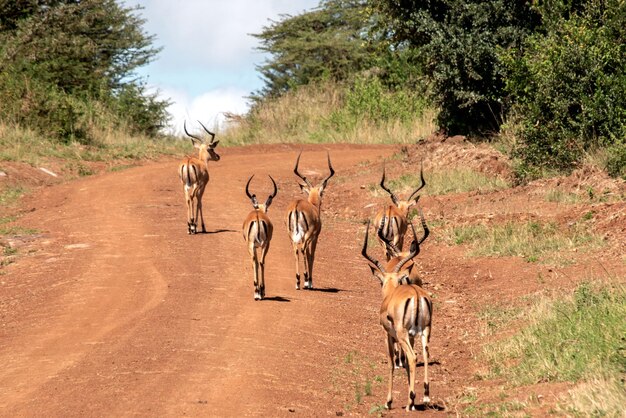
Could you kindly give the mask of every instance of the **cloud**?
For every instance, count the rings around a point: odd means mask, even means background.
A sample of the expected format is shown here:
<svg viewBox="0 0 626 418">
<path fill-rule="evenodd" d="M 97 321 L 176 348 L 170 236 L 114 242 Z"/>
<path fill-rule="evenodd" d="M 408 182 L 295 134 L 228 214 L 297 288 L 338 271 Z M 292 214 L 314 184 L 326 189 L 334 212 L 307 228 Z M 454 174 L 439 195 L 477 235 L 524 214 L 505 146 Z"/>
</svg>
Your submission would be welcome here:
<svg viewBox="0 0 626 418">
<path fill-rule="evenodd" d="M 146 19 L 145 28 L 147 33 L 156 35 L 155 45 L 164 47 L 157 64 L 164 70 L 180 69 L 182 67 L 214 68 L 238 70 L 241 65 L 252 65 L 259 62 L 262 55 L 254 50 L 259 42 L 250 34 L 260 32 L 262 28 L 270 23 L 268 19 L 277 20 L 281 14 L 296 14 L 316 6 L 319 0 L 301 0 L 297 1 L 285 0 L 208 0 L 162 1 L 134 0 L 145 8 L 140 14 Z"/>
<path fill-rule="evenodd" d="M 199 119 L 212 125 L 223 124 L 223 112 L 245 113 L 248 109 L 246 97 L 262 87 L 262 82 L 255 70 L 255 64 L 261 64 L 266 57 L 255 49 L 259 45 L 258 40 L 249 34 L 261 32 L 263 27 L 269 25 L 271 20 L 280 20 L 281 13 L 294 15 L 318 6 L 319 0 L 190 0 L 181 1 L 161 0 L 125 0 L 125 6 L 132 7 L 138 5 L 144 8 L 138 13 L 145 19 L 144 32 L 156 36 L 154 46 L 163 48 L 154 61 L 137 71 L 138 75 L 145 78 L 150 89 L 158 90 L 160 97 L 170 99 L 173 103 L 168 109 L 172 115 L 170 132 L 181 133 L 183 121 Z"/>
<path fill-rule="evenodd" d="M 160 92 L 161 97 L 170 97 L 173 103 L 168 109 L 172 117 L 168 131 L 173 134 L 181 135 L 183 131 L 183 122 L 187 121 L 188 130 L 193 134 L 193 129 L 201 129 L 197 121 L 201 121 L 208 129 L 219 131 L 225 127 L 225 123 L 224 112 L 230 112 L 241 114 L 245 113 L 248 109 L 248 104 L 245 98 L 247 92 L 233 88 L 223 88 L 206 92 L 196 97 L 191 97 L 183 91 L 167 90 Z"/>
</svg>

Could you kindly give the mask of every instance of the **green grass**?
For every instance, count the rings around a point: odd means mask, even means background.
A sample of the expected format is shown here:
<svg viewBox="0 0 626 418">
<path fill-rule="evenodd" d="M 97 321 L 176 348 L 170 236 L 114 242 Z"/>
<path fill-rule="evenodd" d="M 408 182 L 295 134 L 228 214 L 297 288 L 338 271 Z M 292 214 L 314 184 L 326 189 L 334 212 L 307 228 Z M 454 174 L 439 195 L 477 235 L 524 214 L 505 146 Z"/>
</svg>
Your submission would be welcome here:
<svg viewBox="0 0 626 418">
<path fill-rule="evenodd" d="M 592 203 L 600 203 L 620 201 L 625 197 L 607 190 L 600 192 L 591 187 L 589 187 L 581 193 L 576 193 L 556 188 L 547 189 L 544 194 L 544 200 L 550 202 L 569 204 Z"/>
<path fill-rule="evenodd" d="M 9 206 L 16 203 L 17 201 L 26 191 L 23 187 L 15 186 L 6 188 L 0 192 L 0 205 Z"/>
<path fill-rule="evenodd" d="M 544 199 L 549 202 L 561 203 L 570 204 L 574 204 L 579 203 L 583 201 L 582 197 L 575 193 L 564 191 L 560 189 L 553 189 L 555 188 L 546 190 L 544 195 Z"/>
<path fill-rule="evenodd" d="M 154 159 L 162 155 L 180 155 L 194 152 L 191 144 L 187 141 L 182 141 L 171 138 L 156 139 L 138 136 L 132 136 L 123 132 L 113 131 L 101 131 L 93 143 L 89 145 L 80 144 L 75 142 L 64 144 L 55 141 L 34 131 L 17 126 L 8 125 L 0 122 L 0 161 L 24 162 L 34 166 L 44 164 L 47 159 L 55 158 L 69 162 L 127 160 Z M 83 173 L 78 175 L 87 175 L 83 169 Z"/>
<path fill-rule="evenodd" d="M 507 305 L 488 305 L 479 310 L 478 316 L 485 329 L 485 334 L 493 334 L 510 324 L 511 322 L 519 317 L 522 311 L 521 308 Z"/>
<path fill-rule="evenodd" d="M 585 282 L 579 285 L 571 295 L 559 300 L 541 299 L 525 317 L 528 325 L 512 338 L 486 345 L 483 350 L 493 376 L 507 379 L 510 384 L 521 385 L 542 382 L 567 381 L 579 383 L 578 389 L 570 393 L 565 407 L 582 416 L 619 416 L 623 408 L 626 390 L 621 380 L 626 372 L 626 320 L 626 287 L 622 284 Z M 594 390 L 594 384 L 602 385 Z"/>
<path fill-rule="evenodd" d="M 563 250 L 581 250 L 599 247 L 604 244 L 600 236 L 594 234 L 583 224 L 578 223 L 565 229 L 552 222 L 545 222 L 529 221 L 524 223 L 510 222 L 490 227 L 483 225 L 469 225 L 452 227 L 449 231 L 450 241 L 456 245 L 468 244 L 471 248 L 469 256 L 516 256 L 525 258 L 529 262 L 564 262 Z"/>
<path fill-rule="evenodd" d="M 14 216 L 8 216 L 6 217 L 0 218 L 0 236 L 9 235 L 30 235 L 38 233 L 38 231 L 34 229 L 21 227 L 22 226 L 11 225 L 7 225 L 14 222 L 18 218 Z"/>
<path fill-rule="evenodd" d="M 346 403 L 344 407 L 348 412 L 357 406 L 366 403 L 365 398 L 372 396 L 376 387 L 381 385 L 383 381 L 382 377 L 376 373 L 376 362 L 355 350 L 351 350 L 344 355 L 333 370 L 332 379 L 333 389 L 337 394 L 346 398 Z"/>
<path fill-rule="evenodd" d="M 507 188 L 511 186 L 504 180 L 494 176 L 489 176 L 473 170 L 465 168 L 454 168 L 456 169 L 437 170 L 424 174 L 426 185 L 423 191 L 429 195 L 442 195 L 454 193 L 460 193 L 477 191 L 482 193 Z M 389 188 L 397 194 L 399 198 L 407 197 L 420 184 L 420 178 L 419 171 L 415 173 L 407 173 L 395 178 L 391 178 L 385 183 Z M 380 187 L 378 182 L 370 185 L 369 189 L 374 195 L 379 196 L 387 195 Z"/>
</svg>

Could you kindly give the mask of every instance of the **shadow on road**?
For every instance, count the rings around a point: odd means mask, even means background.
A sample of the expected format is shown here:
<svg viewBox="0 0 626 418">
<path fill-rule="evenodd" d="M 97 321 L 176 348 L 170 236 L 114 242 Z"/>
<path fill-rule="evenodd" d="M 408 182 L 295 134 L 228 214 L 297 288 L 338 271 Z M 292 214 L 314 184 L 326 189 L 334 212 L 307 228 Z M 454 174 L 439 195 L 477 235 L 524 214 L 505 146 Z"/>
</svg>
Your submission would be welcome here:
<svg viewBox="0 0 626 418">
<path fill-rule="evenodd" d="M 282 302 L 291 302 L 291 300 L 287 298 L 280 296 L 274 296 L 270 297 L 266 297 L 262 299 L 265 301 L 269 301 Z"/>
<path fill-rule="evenodd" d="M 212 231 L 208 231 L 202 234 L 215 234 L 227 232 L 240 232 L 236 230 L 226 229 L 219 229 Z"/>
<path fill-rule="evenodd" d="M 325 293 L 337 293 L 342 291 L 342 289 L 334 288 L 314 288 L 310 289 L 307 289 L 307 290 Z"/>
</svg>

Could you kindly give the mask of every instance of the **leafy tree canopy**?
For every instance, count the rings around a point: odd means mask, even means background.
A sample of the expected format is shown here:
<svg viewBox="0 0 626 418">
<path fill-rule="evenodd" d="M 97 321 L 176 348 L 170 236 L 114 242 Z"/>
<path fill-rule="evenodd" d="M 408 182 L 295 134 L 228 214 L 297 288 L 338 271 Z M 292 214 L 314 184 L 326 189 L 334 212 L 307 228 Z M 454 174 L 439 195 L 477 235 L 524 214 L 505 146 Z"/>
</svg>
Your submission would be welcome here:
<svg viewBox="0 0 626 418">
<path fill-rule="evenodd" d="M 29 86 L 37 86 L 39 97 L 47 96 L 62 108 L 73 107 L 71 114 L 81 113 L 74 102 L 63 97 L 69 96 L 86 100 L 97 100 L 131 124 L 131 129 L 153 135 L 167 119 L 166 107 L 168 103 L 156 99 L 155 95 L 146 94 L 144 85 L 134 77 L 134 71 L 152 60 L 160 50 L 152 46 L 155 37 L 146 34 L 142 28 L 144 21 L 137 13 L 140 8 L 129 8 L 119 4 L 114 0 L 0 0 L 0 71 L 5 73 L 0 86 L 0 94 L 14 98 L 28 101 Z M 5 119 L 12 116 L 16 122 L 27 122 L 36 124 L 34 113 L 47 114 L 51 109 L 33 109 L 33 114 L 14 112 L 5 107 Z M 70 127 L 62 130 L 61 137 L 76 131 Z M 31 104 L 22 103 L 21 108 L 32 108 Z M 37 106 L 45 106 L 45 100 L 40 100 Z M 64 103 L 55 102 L 52 97 L 57 98 Z"/>
<path fill-rule="evenodd" d="M 257 68 L 265 82 L 263 89 L 255 94 L 256 99 L 275 97 L 299 85 L 304 85 L 324 79 L 345 80 L 355 73 L 372 65 L 373 57 L 373 50 L 367 39 L 367 17 L 366 0 L 323 0 L 318 8 L 296 16 L 284 15 L 280 21 L 276 21 L 264 28 L 262 32 L 254 35 L 261 43 L 260 50 L 270 54 L 270 58 Z"/>
</svg>

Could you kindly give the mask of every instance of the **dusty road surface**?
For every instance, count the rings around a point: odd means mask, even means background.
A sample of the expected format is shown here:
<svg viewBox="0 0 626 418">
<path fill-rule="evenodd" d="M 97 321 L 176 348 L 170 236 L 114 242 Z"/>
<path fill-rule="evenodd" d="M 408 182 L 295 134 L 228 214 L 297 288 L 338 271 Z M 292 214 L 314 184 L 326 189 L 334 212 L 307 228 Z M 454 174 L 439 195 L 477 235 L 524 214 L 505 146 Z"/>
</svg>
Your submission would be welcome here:
<svg viewBox="0 0 626 418">
<path fill-rule="evenodd" d="M 22 203 L 29 212 L 20 218 L 20 224 L 42 232 L 30 254 L 9 267 L 3 276 L 0 345 L 0 416 L 233 416 L 332 415 L 343 412 L 354 392 L 349 371 L 340 369 L 345 357 L 376 346 L 375 368 L 384 370 L 383 340 L 375 322 L 380 292 L 358 251 L 363 229 L 358 218 L 333 219 L 326 215 L 318 251 L 313 291 L 295 290 L 294 263 L 284 223 L 287 202 L 298 195 L 293 166 L 299 147 L 278 146 L 246 149 L 223 149 L 221 162 L 209 165 L 211 178 L 204 200 L 208 234 L 187 235 L 182 188 L 176 174 L 176 160 L 100 175 L 42 189 Z M 269 213 L 275 224 L 275 236 L 267 259 L 267 301 L 253 301 L 252 272 L 241 234 L 241 224 L 251 205 L 244 193 L 245 182 L 252 173 L 258 174 L 251 188 L 263 201 L 271 189 L 267 173 L 276 179 L 280 190 Z M 394 152 L 392 147 L 329 148 L 337 175 L 330 181 L 323 209 L 343 210 L 338 186 L 366 160 L 378 161 Z M 300 168 L 304 174 L 317 179 L 327 173 L 325 148 L 317 147 L 304 150 Z M 396 407 L 403 407 L 406 396 L 405 377 L 398 373 Z M 433 383 L 433 395 L 440 389 Z"/>
<path fill-rule="evenodd" d="M 360 254 L 365 222 L 390 198 L 384 193 L 375 194 L 385 158 L 389 179 L 417 172 L 423 158 L 427 175 L 437 166 L 444 171 L 456 166 L 468 166 L 494 176 L 507 170 L 501 156 L 482 146 L 433 143 L 414 146 L 295 146 L 279 145 L 221 149 L 222 160 L 210 165 L 211 179 L 203 200 L 208 234 L 187 235 L 186 211 L 175 159 L 36 188 L 19 202 L 17 226 L 31 230 L 23 238 L 13 237 L 0 266 L 0 417 L 40 416 L 63 417 L 112 416 L 409 416 L 432 417 L 461 414 L 478 398 L 483 406 L 516 398 L 532 416 L 546 416 L 568 384 L 541 384 L 513 389 L 502 382 L 482 379 L 481 346 L 490 335 L 480 314 L 491 307 L 528 305 L 547 291 L 572 288 L 578 280 L 606 276 L 624 277 L 623 243 L 626 238 L 626 202 L 610 196 L 623 196 L 624 184 L 585 173 L 520 187 L 493 191 L 435 195 L 427 193 L 420 199 L 432 234 L 422 246 L 418 264 L 426 289 L 433 294 L 434 312 L 431 346 L 431 408 L 406 414 L 407 388 L 404 372 L 396 372 L 393 410 L 383 412 L 388 368 L 378 316 L 380 288 Z M 567 264 L 529 263 L 521 257 L 468 257 L 463 247 L 450 244 L 445 231 L 452 226 L 529 219 L 549 221 L 565 227 L 573 222 L 590 222 L 606 243 L 597 250 L 562 252 Z M 302 147 L 301 173 L 315 180 L 327 175 L 326 152 L 328 148 L 337 174 L 329 182 L 322 207 L 322 232 L 316 256 L 313 291 L 295 290 L 294 261 L 285 226 L 285 210 L 290 200 L 300 195 L 292 168 Z M 266 301 L 254 302 L 252 272 L 240 227 L 251 206 L 244 193 L 245 181 L 254 173 L 253 191 L 263 202 L 272 188 L 267 173 L 277 180 L 279 191 L 269 212 L 276 228 L 266 267 Z M 565 204 L 543 200 L 546 190 L 557 186 L 577 190 L 607 190 L 607 198 L 590 203 Z M 416 371 L 419 402 L 423 367 Z M 382 258 L 382 251 L 374 243 L 371 253 Z"/>
</svg>

